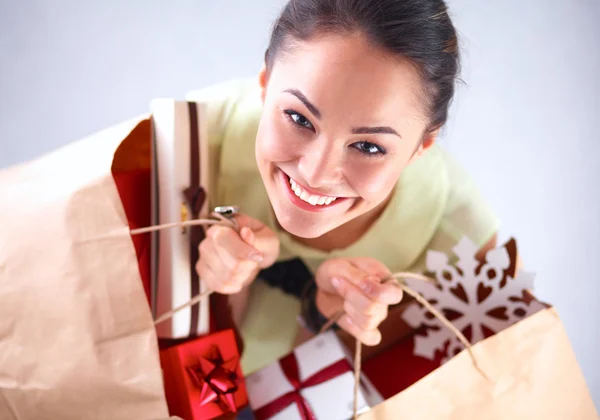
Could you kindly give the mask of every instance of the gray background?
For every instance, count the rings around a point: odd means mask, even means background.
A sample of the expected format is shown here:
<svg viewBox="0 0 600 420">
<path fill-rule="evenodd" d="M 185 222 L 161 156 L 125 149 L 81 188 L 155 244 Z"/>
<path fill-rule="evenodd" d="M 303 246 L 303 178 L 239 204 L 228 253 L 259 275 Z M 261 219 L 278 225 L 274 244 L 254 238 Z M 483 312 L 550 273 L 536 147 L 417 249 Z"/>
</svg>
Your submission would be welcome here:
<svg viewBox="0 0 600 420">
<path fill-rule="evenodd" d="M 527 267 L 537 272 L 537 296 L 557 306 L 596 402 L 600 407 L 600 365 L 598 361 L 600 314 L 597 303 L 600 289 L 596 264 L 600 258 L 600 187 L 600 151 L 596 128 L 600 118 L 600 6 L 599 0 L 452 0 L 449 5 L 462 38 L 465 86 L 461 87 L 442 141 L 477 178 L 487 197 L 503 220 L 502 239 L 515 235 Z M 270 26 L 284 0 L 101 1 L 0 1 L 0 168 L 27 160 L 97 130 L 147 111 L 149 101 L 157 96 L 182 97 L 186 91 L 234 77 L 252 76 L 259 70 Z"/>
</svg>

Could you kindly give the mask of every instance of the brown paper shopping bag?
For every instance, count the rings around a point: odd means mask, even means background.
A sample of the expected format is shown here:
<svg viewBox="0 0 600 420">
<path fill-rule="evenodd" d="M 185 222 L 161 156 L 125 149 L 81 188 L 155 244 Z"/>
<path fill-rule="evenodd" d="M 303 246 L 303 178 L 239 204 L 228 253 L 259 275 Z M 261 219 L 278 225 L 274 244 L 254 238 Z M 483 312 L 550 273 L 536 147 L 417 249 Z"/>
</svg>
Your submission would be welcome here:
<svg viewBox="0 0 600 420">
<path fill-rule="evenodd" d="M 465 236 L 453 249 L 456 259 L 438 251 L 428 250 L 426 263 L 431 282 L 405 278 L 404 291 L 419 299 L 406 306 L 399 317 L 416 331 L 364 363 L 362 367 L 386 400 L 359 419 L 442 419 L 446 420 L 547 419 L 598 419 L 598 415 L 565 331 L 555 309 L 536 300 L 531 294 L 535 275 L 517 267 L 518 255 L 515 239 L 511 239 L 504 245 L 488 251 L 482 261 L 475 256 L 479 248 Z"/>
<path fill-rule="evenodd" d="M 597 420 L 598 415 L 560 319 L 554 308 L 548 308 L 536 313 L 501 332 L 474 345 L 472 352 L 485 376 L 475 368 L 468 352 L 464 351 L 411 386 L 360 416 L 360 420 L 382 419 L 491 420 L 520 419 L 535 420 Z"/>
<path fill-rule="evenodd" d="M 0 420 L 49 419 L 154 419 L 168 417 L 159 362 L 156 332 L 140 276 L 136 252 L 129 231 L 128 221 L 111 172 L 147 166 L 144 159 L 136 162 L 136 154 L 149 148 L 150 116 L 142 116 L 100 132 L 30 163 L 0 171 L 0 362 Z"/>
</svg>

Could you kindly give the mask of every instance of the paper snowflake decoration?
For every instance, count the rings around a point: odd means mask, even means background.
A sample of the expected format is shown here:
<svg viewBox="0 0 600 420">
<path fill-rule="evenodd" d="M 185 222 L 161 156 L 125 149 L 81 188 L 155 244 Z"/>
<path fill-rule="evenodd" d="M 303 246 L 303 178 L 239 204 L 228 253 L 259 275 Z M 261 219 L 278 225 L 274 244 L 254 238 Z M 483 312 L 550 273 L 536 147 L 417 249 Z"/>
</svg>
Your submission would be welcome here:
<svg viewBox="0 0 600 420">
<path fill-rule="evenodd" d="M 516 272 L 516 244 L 514 240 L 509 241 L 505 246 L 493 249 L 487 253 L 482 263 L 475 258 L 479 248 L 465 236 L 452 250 L 458 259 L 455 264 L 451 264 L 447 255 L 437 251 L 429 251 L 426 260 L 427 272 L 439 282 L 437 286 L 423 281 L 407 279 L 406 284 L 421 295 L 447 317 L 467 338 L 473 344 L 503 330 L 513 324 L 545 307 L 525 293 L 533 288 L 534 274 L 521 271 Z M 463 345 L 455 335 L 421 305 L 415 302 L 404 311 L 403 318 L 412 328 L 426 327 L 426 335 L 416 335 L 414 354 L 433 360 L 438 352 L 443 352 L 442 364 L 464 349 Z"/>
</svg>

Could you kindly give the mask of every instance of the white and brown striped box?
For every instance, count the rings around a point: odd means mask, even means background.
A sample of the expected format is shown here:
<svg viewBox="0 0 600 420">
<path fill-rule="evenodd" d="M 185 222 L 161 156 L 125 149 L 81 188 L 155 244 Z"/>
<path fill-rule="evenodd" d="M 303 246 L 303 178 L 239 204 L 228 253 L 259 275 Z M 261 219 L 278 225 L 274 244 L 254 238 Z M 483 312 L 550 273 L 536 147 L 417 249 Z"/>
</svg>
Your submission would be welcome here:
<svg viewBox="0 0 600 420">
<path fill-rule="evenodd" d="M 209 164 L 205 109 L 202 104 L 168 99 L 155 99 L 151 104 L 153 132 L 152 151 L 152 224 L 155 225 L 205 217 L 209 214 L 208 202 Z M 198 244 L 204 236 L 204 230 L 202 226 L 184 228 L 175 228 L 154 232 L 152 239 L 151 276 L 152 308 L 155 318 L 188 301 L 205 290 L 195 270 L 198 254 Z M 177 339 L 209 333 L 209 301 L 206 297 L 200 302 L 175 314 L 173 318 L 157 325 L 158 338 Z"/>
</svg>

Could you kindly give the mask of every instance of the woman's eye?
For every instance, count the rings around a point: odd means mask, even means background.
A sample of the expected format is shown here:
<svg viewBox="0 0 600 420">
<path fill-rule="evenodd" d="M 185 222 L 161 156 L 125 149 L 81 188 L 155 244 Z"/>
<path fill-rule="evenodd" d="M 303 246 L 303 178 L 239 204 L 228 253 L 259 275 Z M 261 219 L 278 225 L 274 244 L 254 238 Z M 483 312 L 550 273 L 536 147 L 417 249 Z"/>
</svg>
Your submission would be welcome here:
<svg viewBox="0 0 600 420">
<path fill-rule="evenodd" d="M 353 144 L 353 147 L 357 149 L 361 153 L 371 156 L 382 155 L 386 154 L 385 149 L 378 145 L 370 142 L 361 141 Z"/>
<path fill-rule="evenodd" d="M 311 122 L 305 117 L 301 114 L 297 112 L 290 110 L 286 110 L 285 112 L 291 120 L 295 124 L 305 128 L 307 128 L 314 131 L 314 128 Z"/>
</svg>

